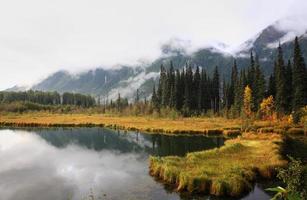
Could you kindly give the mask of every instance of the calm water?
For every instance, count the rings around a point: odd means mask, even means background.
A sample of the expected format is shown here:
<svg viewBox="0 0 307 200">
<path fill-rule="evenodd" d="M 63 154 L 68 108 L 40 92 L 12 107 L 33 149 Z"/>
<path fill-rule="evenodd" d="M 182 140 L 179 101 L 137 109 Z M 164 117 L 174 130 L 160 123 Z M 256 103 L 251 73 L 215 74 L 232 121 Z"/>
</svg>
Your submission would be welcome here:
<svg viewBox="0 0 307 200">
<path fill-rule="evenodd" d="M 180 136 L 148 135 L 134 132 L 126 133 L 98 128 L 77 128 L 73 129 L 39 129 L 20 131 L 22 130 L 0 130 L 0 200 L 46 200 L 91 199 L 90 195 L 94 195 L 96 199 L 156 199 L 160 200 L 167 199 L 217 199 L 209 196 L 198 196 L 194 197 L 181 195 L 165 187 L 148 174 L 148 156 L 153 155 L 165 156 L 170 155 L 177 155 L 182 156 L 189 152 L 222 146 L 224 142 L 224 138 L 219 138 L 199 136 Z M 248 200 L 265 200 L 271 198 L 258 186 L 247 196 L 242 199 Z"/>
</svg>

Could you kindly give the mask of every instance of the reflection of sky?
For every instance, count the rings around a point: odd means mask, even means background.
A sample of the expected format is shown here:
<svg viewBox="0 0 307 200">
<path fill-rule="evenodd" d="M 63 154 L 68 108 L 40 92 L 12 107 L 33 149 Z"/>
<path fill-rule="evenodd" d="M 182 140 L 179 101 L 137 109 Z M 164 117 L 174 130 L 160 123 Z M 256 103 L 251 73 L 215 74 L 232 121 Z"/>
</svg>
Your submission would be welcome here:
<svg viewBox="0 0 307 200">
<path fill-rule="evenodd" d="M 97 151 L 82 144 L 82 139 L 78 142 L 73 142 L 73 140 L 84 135 L 72 134 L 74 135 L 64 135 L 69 137 L 74 136 L 71 142 L 66 142 L 64 146 L 55 146 L 39 134 L 22 131 L 0 130 L 0 200 L 64 200 L 73 199 L 79 200 L 89 196 L 91 190 L 94 195 L 103 199 L 179 199 L 178 193 L 170 193 L 166 191 L 160 183 L 155 182 L 153 178 L 148 175 L 148 152 L 143 150 L 137 151 L 132 150 L 126 151 L 122 151 L 128 146 L 120 147 L 115 145 L 107 149 L 101 148 Z M 131 144 L 144 148 L 152 146 L 149 135 L 138 134 L 138 140 L 136 133 L 130 133 L 126 134 L 122 134 L 112 138 L 108 141 L 107 137 L 92 137 L 96 140 L 105 138 L 107 143 L 113 142 L 123 146 L 128 144 L 123 142 L 119 143 L 119 138 L 123 139 Z M 263 199 L 270 199 L 263 191 L 256 187 L 244 200 Z M 87 129 L 83 131 L 85 135 L 90 134 L 95 134 Z M 117 133 L 102 133 L 109 136 Z M 47 136 L 52 137 L 57 135 L 52 133 Z M 207 199 L 208 197 L 197 198 L 195 199 Z M 77 130 L 82 132 L 82 128 Z M 61 132 L 57 132 L 58 136 Z M 211 197 L 208 199 L 215 199 Z M 67 139 L 67 137 L 61 139 Z"/>
<path fill-rule="evenodd" d="M 161 185 L 155 182 L 148 174 L 147 159 L 139 153 L 129 153 L 121 154 L 117 151 L 105 150 L 98 152 L 78 146 L 72 143 L 64 148 L 59 148 L 52 146 L 36 134 L 30 134 L 25 132 L 4 130 L 0 132 L 0 191 L 1 199 L 6 200 L 55 200 L 68 199 L 71 195 L 75 200 L 87 196 L 92 189 L 96 196 L 102 196 L 106 194 L 106 199 L 122 199 L 123 196 L 133 199 L 177 199 L 177 194 L 167 194 Z M 153 196 L 159 194 L 158 196 Z"/>
</svg>

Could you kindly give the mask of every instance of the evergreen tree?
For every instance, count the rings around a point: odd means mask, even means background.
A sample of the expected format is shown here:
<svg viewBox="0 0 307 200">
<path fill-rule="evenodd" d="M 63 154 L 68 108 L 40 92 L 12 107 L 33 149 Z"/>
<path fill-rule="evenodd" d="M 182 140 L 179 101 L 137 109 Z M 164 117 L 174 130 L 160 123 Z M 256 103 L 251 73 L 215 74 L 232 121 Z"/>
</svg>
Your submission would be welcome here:
<svg viewBox="0 0 307 200">
<path fill-rule="evenodd" d="M 234 110 L 236 115 L 240 115 L 241 110 L 242 106 L 242 100 L 244 85 L 244 74 L 245 74 L 243 70 L 240 71 L 240 76 L 237 80 L 236 85 L 235 83 L 234 94 Z"/>
<path fill-rule="evenodd" d="M 275 78 L 276 82 L 276 108 L 277 112 L 282 114 L 285 113 L 286 103 L 286 95 L 287 97 L 286 90 L 285 65 L 284 66 L 283 54 L 281 46 L 279 44 L 278 50 L 276 68 L 276 74 Z"/>
<path fill-rule="evenodd" d="M 299 109 L 303 106 L 307 104 L 306 79 L 306 72 L 304 59 L 301 54 L 301 50 L 299 44 L 298 39 L 296 36 L 294 43 L 294 47 L 293 66 L 292 77 L 293 97 L 293 110 L 295 110 L 295 111 Z"/>
<path fill-rule="evenodd" d="M 286 107 L 285 109 L 287 113 L 290 113 L 292 109 L 292 69 L 291 62 L 289 59 L 288 62 L 286 69 L 286 74 L 285 79 L 286 77 L 285 83 L 286 89 L 285 87 L 286 93 Z"/>
<path fill-rule="evenodd" d="M 206 71 L 203 67 L 202 69 L 201 74 L 201 99 L 202 109 L 205 113 L 209 108 L 210 110 L 210 102 L 211 96 L 210 98 L 209 77 L 208 79 Z"/>
<path fill-rule="evenodd" d="M 163 102 L 162 98 L 163 100 L 163 91 L 165 86 L 164 85 L 166 77 L 166 72 L 164 67 L 161 63 L 160 71 L 160 75 L 158 87 L 157 94 L 157 99 L 159 106 L 159 107 L 163 105 L 163 103 L 161 102 Z"/>
<path fill-rule="evenodd" d="M 216 65 L 214 72 L 212 83 L 212 96 L 213 108 L 214 112 L 218 112 L 219 111 L 220 101 L 219 103 L 220 99 L 219 90 L 220 88 L 219 83 L 220 79 L 219 81 L 219 75 L 218 68 Z"/>
<path fill-rule="evenodd" d="M 193 76 L 192 67 L 189 65 L 188 64 L 185 75 L 185 80 L 184 99 L 184 106 L 185 112 L 189 112 L 186 114 L 190 114 L 192 101 L 192 88 Z"/>
<path fill-rule="evenodd" d="M 254 99 L 254 107 L 256 112 L 259 109 L 260 105 L 260 104 L 265 96 L 265 80 L 264 75 L 261 70 L 260 64 L 258 58 L 258 56 L 256 60 L 255 76 L 255 80 Z"/>
<path fill-rule="evenodd" d="M 173 64 L 171 60 L 170 64 L 170 68 L 168 78 L 168 98 L 167 96 L 168 100 L 168 103 L 169 107 L 173 108 L 173 106 L 174 108 L 176 103 L 175 84 L 175 74 Z"/>
<path fill-rule="evenodd" d="M 254 91 L 255 85 L 255 62 L 253 54 L 253 53 L 251 50 L 250 57 L 250 67 L 248 68 L 247 75 L 247 85 L 249 85 L 249 87 L 250 87 L 252 91 Z"/>
<path fill-rule="evenodd" d="M 119 112 L 121 111 L 121 98 L 120 93 L 118 93 L 118 97 L 116 103 L 118 113 Z"/>
<path fill-rule="evenodd" d="M 136 92 L 135 103 L 138 103 L 140 99 L 139 93 L 139 89 L 137 89 Z"/>
<path fill-rule="evenodd" d="M 181 75 L 179 70 L 177 69 L 175 73 L 175 103 L 174 107 L 178 110 L 180 110 L 182 105 L 181 102 L 182 91 L 181 86 Z"/>
<path fill-rule="evenodd" d="M 158 110 L 159 108 L 159 104 L 156 92 L 155 85 L 155 83 L 153 87 L 152 100 L 151 98 L 152 102 L 153 108 Z"/>
<path fill-rule="evenodd" d="M 235 99 L 235 88 L 237 87 L 238 77 L 238 72 L 237 67 L 236 60 L 234 60 L 234 63 L 232 68 L 231 77 L 229 88 L 228 95 L 227 94 L 228 107 L 227 105 L 228 109 L 229 109 L 232 104 L 233 106 Z"/>
<path fill-rule="evenodd" d="M 200 95 L 201 95 L 201 90 L 200 92 L 201 88 L 200 89 L 201 85 L 201 77 L 199 67 L 197 66 L 193 79 L 192 96 L 192 109 L 194 110 L 199 108 L 199 105 L 201 108 L 201 99 L 197 96 Z"/>
<path fill-rule="evenodd" d="M 272 73 L 269 78 L 269 80 L 267 92 L 266 97 L 272 96 L 275 97 L 276 95 L 276 88 L 275 77 Z"/>
</svg>

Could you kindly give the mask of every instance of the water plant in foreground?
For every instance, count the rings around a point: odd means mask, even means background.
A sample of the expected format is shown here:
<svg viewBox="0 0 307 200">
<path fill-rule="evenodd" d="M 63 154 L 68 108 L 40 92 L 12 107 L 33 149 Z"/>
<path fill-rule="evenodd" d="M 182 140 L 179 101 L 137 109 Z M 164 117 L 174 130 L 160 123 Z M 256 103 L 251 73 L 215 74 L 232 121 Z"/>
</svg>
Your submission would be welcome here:
<svg viewBox="0 0 307 200">
<path fill-rule="evenodd" d="M 269 188 L 265 190 L 270 191 L 271 191 L 276 193 L 272 200 L 282 199 L 289 200 L 297 200 L 306 199 L 307 197 L 307 172 L 306 167 L 304 167 L 301 161 L 295 159 L 290 156 L 288 156 L 290 161 L 288 167 L 279 169 L 279 171 L 277 175 L 278 178 L 282 180 L 285 185 L 286 183 L 286 187 L 284 188 L 280 186 L 273 188 Z"/>
<path fill-rule="evenodd" d="M 218 196 L 239 196 L 251 190 L 254 183 L 258 175 L 264 178 L 271 178 L 276 176 L 276 168 L 284 166 L 287 162 L 279 155 L 280 146 L 276 143 L 281 142 L 281 136 L 277 134 L 259 134 L 245 133 L 243 136 L 227 141 L 223 147 L 205 151 L 189 153 L 184 157 L 171 156 L 165 157 L 150 157 L 150 174 L 160 179 L 169 184 L 173 184 L 178 191 L 187 191 L 191 193 L 201 193 L 210 194 Z"/>
</svg>

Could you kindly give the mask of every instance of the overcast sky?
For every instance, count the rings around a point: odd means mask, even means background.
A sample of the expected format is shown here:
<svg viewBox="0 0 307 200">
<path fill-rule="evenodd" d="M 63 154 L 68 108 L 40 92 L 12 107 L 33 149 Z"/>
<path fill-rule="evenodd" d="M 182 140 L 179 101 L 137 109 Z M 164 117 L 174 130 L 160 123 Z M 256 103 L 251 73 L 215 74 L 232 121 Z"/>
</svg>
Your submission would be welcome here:
<svg viewBox="0 0 307 200">
<path fill-rule="evenodd" d="M 140 60 L 150 60 L 160 55 L 160 45 L 174 38 L 190 41 L 192 46 L 200 46 L 219 41 L 234 46 L 243 42 L 251 37 L 276 20 L 295 14 L 301 14 L 307 11 L 307 0 L 160 0 L 18 0 L 0 0 L 0 89 L 4 89 L 15 85 L 32 84 L 40 80 L 49 74 L 60 69 L 65 69 L 75 72 L 100 66 L 108 67 L 120 63 L 134 63 Z M 304 17 L 302 22 L 307 21 Z"/>
</svg>

